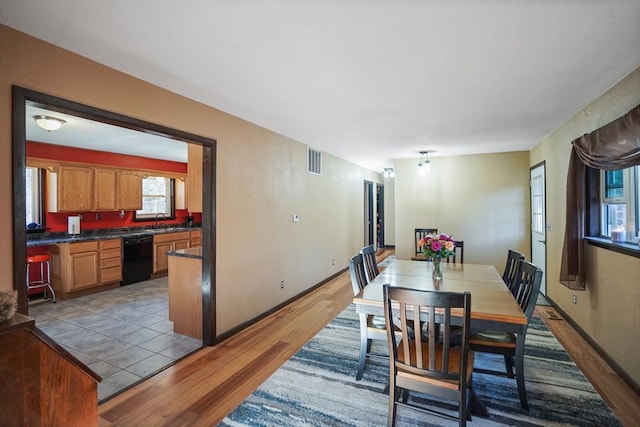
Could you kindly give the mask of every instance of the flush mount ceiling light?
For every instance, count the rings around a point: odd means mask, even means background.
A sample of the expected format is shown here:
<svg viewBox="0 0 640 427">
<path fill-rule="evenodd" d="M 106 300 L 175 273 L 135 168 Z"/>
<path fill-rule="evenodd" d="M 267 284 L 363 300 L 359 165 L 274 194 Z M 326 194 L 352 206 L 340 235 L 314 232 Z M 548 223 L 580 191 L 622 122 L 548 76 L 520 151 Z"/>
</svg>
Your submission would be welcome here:
<svg viewBox="0 0 640 427">
<path fill-rule="evenodd" d="M 59 129 L 65 122 L 65 120 L 60 119 L 44 115 L 37 115 L 33 117 L 35 121 L 38 126 L 47 131 L 51 131 Z"/>
<path fill-rule="evenodd" d="M 431 165 L 430 161 L 428 157 L 430 153 L 434 151 L 421 151 L 420 154 L 420 161 L 418 164 L 418 174 L 422 176 L 425 175 L 429 170 L 430 172 Z"/>
<path fill-rule="evenodd" d="M 394 169 L 392 168 L 384 168 L 383 176 L 386 178 L 393 178 L 394 176 Z"/>
</svg>

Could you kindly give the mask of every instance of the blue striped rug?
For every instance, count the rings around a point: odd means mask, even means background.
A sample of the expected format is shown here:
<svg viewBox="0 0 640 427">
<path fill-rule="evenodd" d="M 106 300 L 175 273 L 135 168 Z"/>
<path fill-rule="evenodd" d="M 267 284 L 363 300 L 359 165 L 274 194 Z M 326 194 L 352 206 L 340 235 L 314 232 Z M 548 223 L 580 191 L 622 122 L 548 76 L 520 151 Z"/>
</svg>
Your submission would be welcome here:
<svg viewBox="0 0 640 427">
<path fill-rule="evenodd" d="M 362 381 L 355 381 L 359 347 L 359 322 L 353 304 L 331 322 L 219 424 L 230 427 L 251 426 L 384 426 L 387 421 L 388 395 L 384 393 L 388 375 L 388 360 L 369 357 Z M 468 426 L 615 426 L 620 425 L 603 401 L 540 319 L 534 318 L 527 334 L 525 371 L 530 410 L 526 411 L 520 407 L 515 380 L 482 374 L 474 374 L 474 388 L 490 413 L 489 419 L 475 416 Z M 457 422 L 399 407 L 399 426 L 455 426 Z M 503 369 L 504 363 L 502 356 L 476 354 L 476 366 Z M 378 353 L 387 353 L 386 342 L 374 342 L 372 350 Z"/>
</svg>

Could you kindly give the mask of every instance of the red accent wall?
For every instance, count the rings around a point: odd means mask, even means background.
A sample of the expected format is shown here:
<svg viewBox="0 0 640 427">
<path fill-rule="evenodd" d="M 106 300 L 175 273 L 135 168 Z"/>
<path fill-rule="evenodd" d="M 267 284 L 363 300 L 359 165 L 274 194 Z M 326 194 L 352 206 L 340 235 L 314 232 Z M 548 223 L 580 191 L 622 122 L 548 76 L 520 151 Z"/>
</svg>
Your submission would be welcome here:
<svg viewBox="0 0 640 427">
<path fill-rule="evenodd" d="M 187 163 L 177 162 L 91 150 L 27 141 L 26 148 L 26 156 L 30 157 L 63 161 L 79 162 L 144 170 L 154 170 L 175 173 L 187 173 Z M 133 211 L 126 211 L 123 218 L 119 218 L 119 211 L 107 211 L 103 212 L 46 213 L 46 226 L 49 232 L 64 232 L 68 231 L 67 216 L 83 215 L 80 225 L 81 230 L 107 228 L 114 228 L 150 225 L 153 221 L 143 222 L 133 222 Z M 176 209 L 176 220 L 160 221 L 164 224 L 184 224 L 189 211 Z M 195 223 L 201 223 L 201 213 L 193 214 Z"/>
</svg>

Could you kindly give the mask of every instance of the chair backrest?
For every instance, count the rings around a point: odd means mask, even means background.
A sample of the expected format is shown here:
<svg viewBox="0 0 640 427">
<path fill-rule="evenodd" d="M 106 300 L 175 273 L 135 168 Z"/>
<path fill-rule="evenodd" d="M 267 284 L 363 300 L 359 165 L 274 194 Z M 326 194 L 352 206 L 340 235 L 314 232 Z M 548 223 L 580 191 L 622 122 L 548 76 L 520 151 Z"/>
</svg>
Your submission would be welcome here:
<svg viewBox="0 0 640 427">
<path fill-rule="evenodd" d="M 437 228 L 415 228 L 414 235 L 415 233 L 415 254 L 418 255 L 422 254 L 422 250 L 418 245 L 418 243 L 421 239 L 430 234 L 437 234 L 438 232 Z"/>
<path fill-rule="evenodd" d="M 363 259 L 367 281 L 368 282 L 372 281 L 379 273 L 379 268 L 377 263 L 376 252 L 374 245 L 370 245 L 362 248 L 361 252 Z"/>
<path fill-rule="evenodd" d="M 511 290 L 515 298 L 515 280 L 518 273 L 518 269 L 519 265 L 518 261 L 526 259 L 524 255 L 514 250 L 509 249 L 505 267 L 502 278 L 506 286 Z"/>
<path fill-rule="evenodd" d="M 463 263 L 464 263 L 464 242 L 462 241 L 455 240 L 454 252 L 452 256 L 446 258 L 446 262 L 448 263 L 451 261 L 455 264 L 456 262 Z"/>
<path fill-rule="evenodd" d="M 460 380 L 460 389 L 465 389 L 466 375 L 460 375 L 467 372 L 467 358 L 469 347 L 471 296 L 469 292 L 460 293 L 411 289 L 384 285 L 383 290 L 385 303 L 384 307 L 389 347 L 389 354 L 393 356 L 390 361 L 392 372 L 401 371 L 405 373 L 442 380 Z M 462 326 L 460 346 L 460 358 L 450 358 L 452 335 L 460 333 L 459 329 L 451 329 L 451 308 L 462 309 Z M 411 331 L 421 331 L 423 327 L 420 316 L 413 315 L 418 312 L 425 316 L 429 336 L 427 340 L 420 333 L 412 335 Z M 397 342 L 396 332 L 393 325 L 401 330 L 401 341 Z M 425 349 L 428 348 L 428 360 L 424 360 Z M 441 336 L 435 335 L 438 330 Z M 411 354 L 410 358 L 403 357 Z M 393 308 L 397 304 L 398 309 Z"/>
<path fill-rule="evenodd" d="M 363 258 L 362 254 L 356 254 L 350 259 L 349 266 L 350 273 L 354 296 L 358 294 L 368 283 L 365 272 Z"/>
<path fill-rule="evenodd" d="M 528 320 L 530 320 L 536 305 L 543 273 L 541 269 L 529 262 L 522 260 L 518 260 L 519 265 L 518 270 L 518 274 L 514 285 L 516 290 L 515 294 L 516 300 L 524 312 Z"/>
</svg>

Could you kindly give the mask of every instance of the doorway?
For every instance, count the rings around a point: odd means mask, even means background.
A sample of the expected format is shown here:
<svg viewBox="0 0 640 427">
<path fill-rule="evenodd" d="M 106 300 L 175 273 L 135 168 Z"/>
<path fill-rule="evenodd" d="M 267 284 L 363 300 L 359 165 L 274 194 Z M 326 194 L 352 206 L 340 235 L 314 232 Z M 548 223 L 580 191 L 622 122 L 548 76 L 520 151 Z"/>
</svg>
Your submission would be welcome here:
<svg viewBox="0 0 640 427">
<path fill-rule="evenodd" d="M 531 251 L 532 263 L 540 268 L 543 272 L 540 290 L 541 295 L 546 295 L 546 192 L 546 184 L 545 163 L 543 162 L 530 169 L 531 222 Z"/>
<path fill-rule="evenodd" d="M 373 245 L 375 237 L 374 230 L 374 203 L 373 182 L 369 181 L 364 181 L 364 246 Z"/>
</svg>

